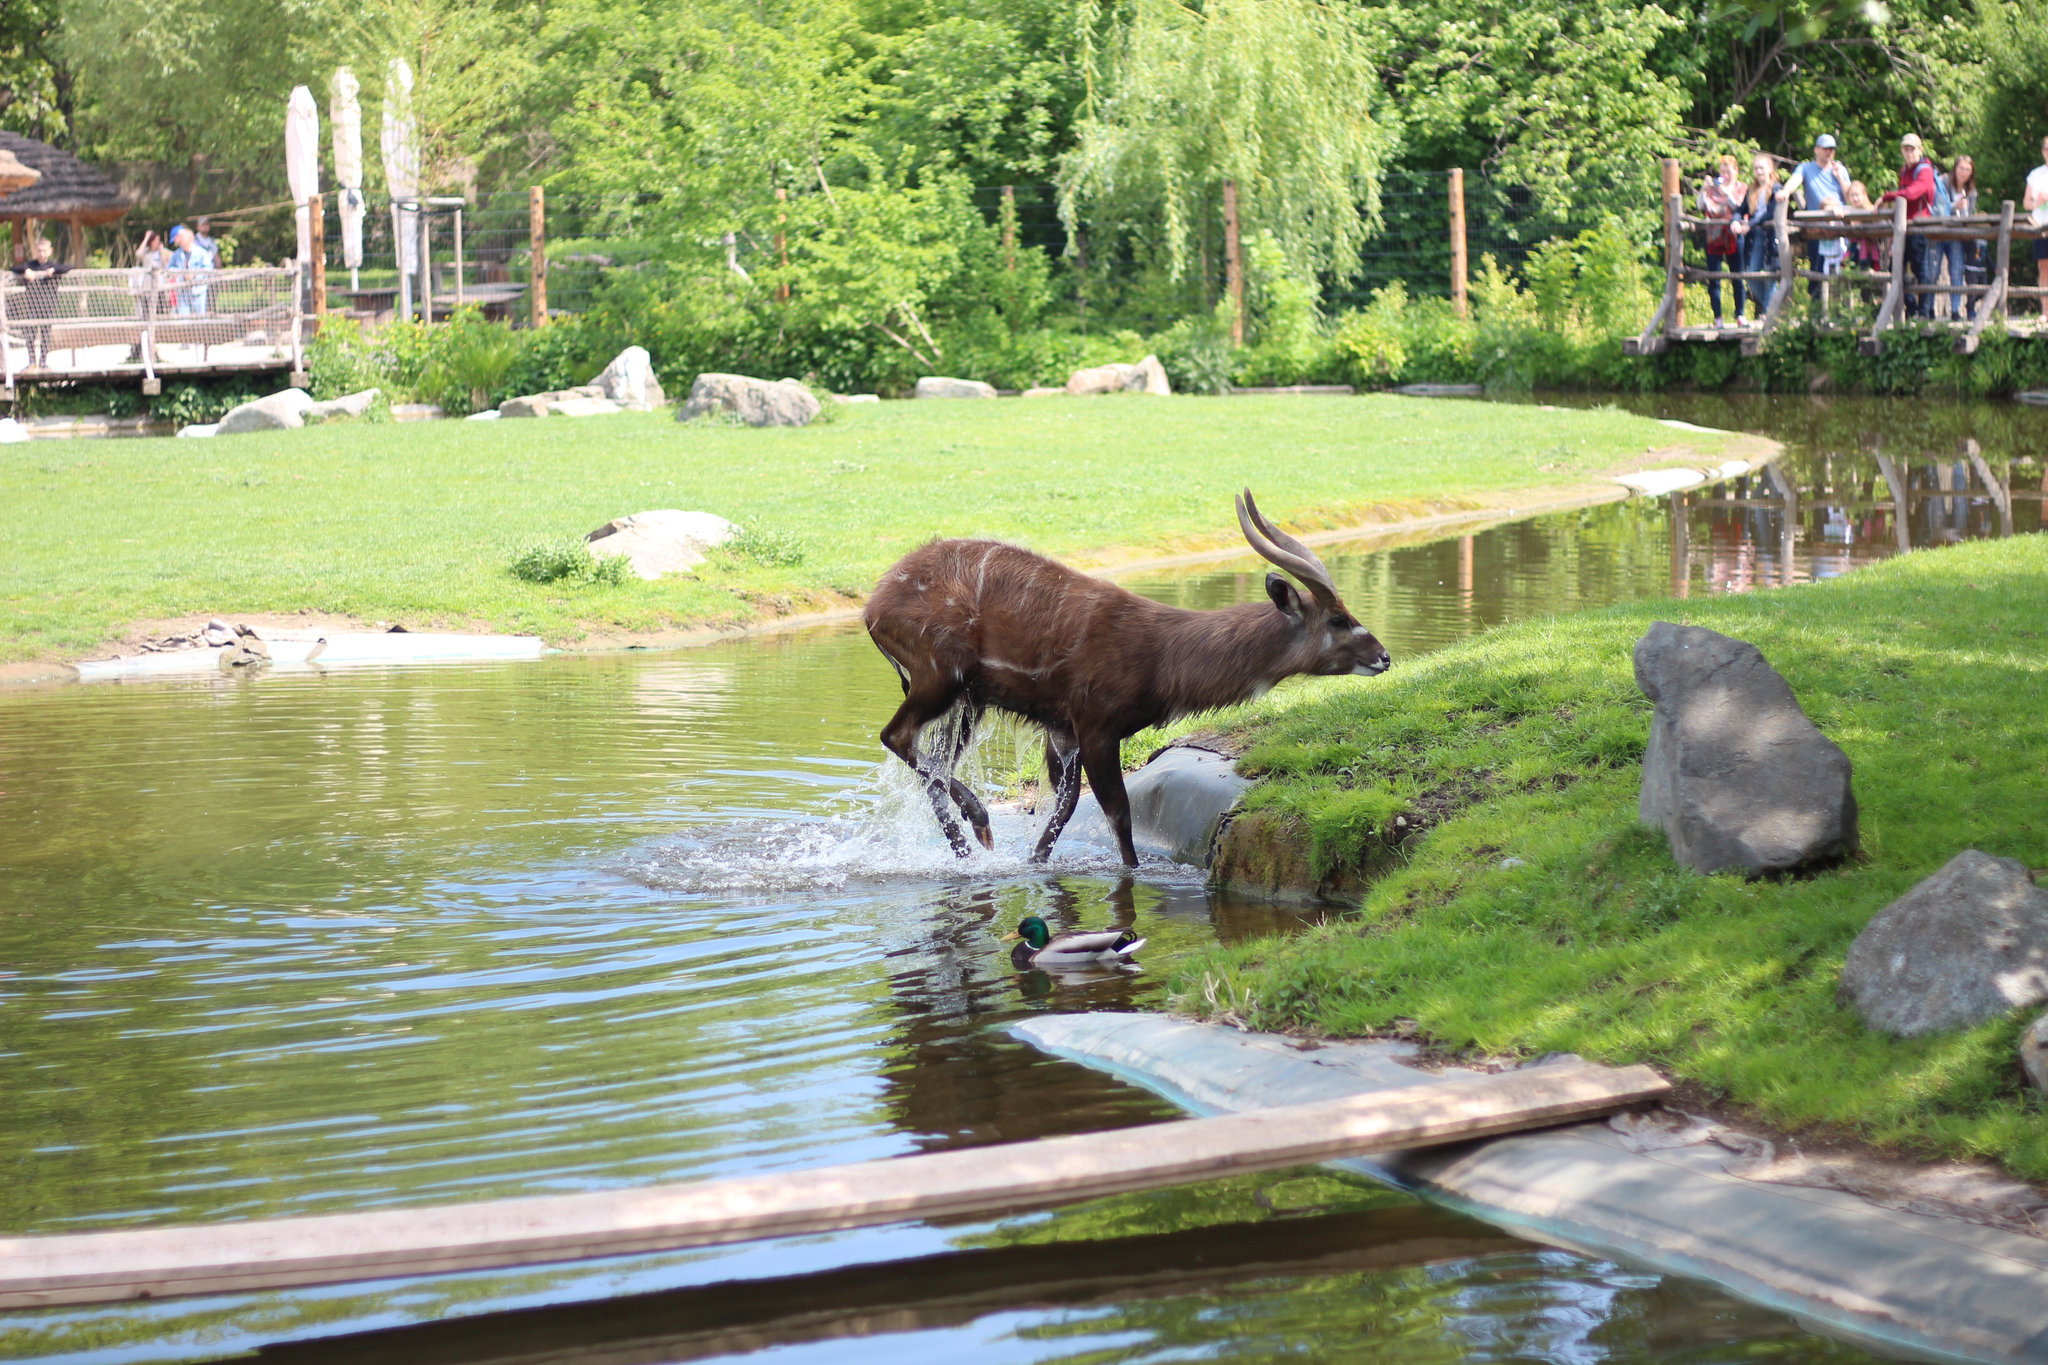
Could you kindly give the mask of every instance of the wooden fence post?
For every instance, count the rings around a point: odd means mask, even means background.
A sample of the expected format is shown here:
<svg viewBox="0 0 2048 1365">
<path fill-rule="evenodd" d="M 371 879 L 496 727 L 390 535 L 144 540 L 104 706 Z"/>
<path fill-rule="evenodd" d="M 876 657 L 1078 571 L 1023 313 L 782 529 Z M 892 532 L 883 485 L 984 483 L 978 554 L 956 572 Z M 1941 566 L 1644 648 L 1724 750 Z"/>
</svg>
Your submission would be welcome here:
<svg viewBox="0 0 2048 1365">
<path fill-rule="evenodd" d="M 537 185 L 529 190 L 530 279 L 531 326 L 544 326 L 547 321 L 545 208 L 544 189 Z"/>
<path fill-rule="evenodd" d="M 324 196 L 315 193 L 308 200 L 309 242 L 311 265 L 312 310 L 316 319 L 324 318 L 328 310 L 325 263 L 324 214 Z"/>
<path fill-rule="evenodd" d="M 1449 195 L 1451 274 L 1451 295 L 1456 316 L 1463 319 L 1468 313 L 1467 284 L 1468 263 L 1463 174 L 1461 167 L 1449 171 Z"/>
<path fill-rule="evenodd" d="M 786 275 L 788 263 L 785 228 L 786 210 L 778 207 L 776 230 L 773 243 L 780 268 L 786 276 L 777 288 L 776 295 L 778 302 L 787 302 L 790 296 L 790 288 Z M 775 196 L 779 206 L 787 203 L 787 192 L 785 187 L 776 187 Z"/>
<path fill-rule="evenodd" d="M 1014 273 L 1016 266 L 1016 233 L 1017 221 L 1013 186 L 1005 185 L 1002 189 L 1001 224 L 1002 228 L 1002 241 L 1006 271 Z"/>
<path fill-rule="evenodd" d="M 1244 283 L 1240 247 L 1237 188 L 1234 180 L 1224 180 L 1223 185 L 1223 210 L 1225 237 L 1224 245 L 1226 290 L 1233 307 L 1231 337 L 1233 347 L 1242 347 L 1244 338 Z"/>
<path fill-rule="evenodd" d="M 1678 282 L 1669 326 L 1674 332 L 1684 325 L 1682 201 L 1680 164 L 1676 158 L 1666 158 L 1662 165 L 1663 197 L 1665 201 L 1667 244 L 1667 268 Z"/>
</svg>

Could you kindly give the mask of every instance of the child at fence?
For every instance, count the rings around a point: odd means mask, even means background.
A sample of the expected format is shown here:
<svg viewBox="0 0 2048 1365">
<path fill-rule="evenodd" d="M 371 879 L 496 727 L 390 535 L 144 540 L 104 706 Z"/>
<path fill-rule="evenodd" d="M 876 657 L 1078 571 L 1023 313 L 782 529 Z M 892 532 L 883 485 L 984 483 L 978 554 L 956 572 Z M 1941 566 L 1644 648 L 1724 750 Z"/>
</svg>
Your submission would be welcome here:
<svg viewBox="0 0 2048 1365">
<path fill-rule="evenodd" d="M 1715 175 L 1703 182 L 1697 198 L 1700 216 L 1707 220 L 1705 240 L 1707 271 L 1717 273 L 1740 270 L 1739 258 L 1740 242 L 1733 229 L 1734 218 L 1744 205 L 1746 190 L 1740 178 L 1739 164 L 1734 156 L 1725 154 L 1719 158 Z M 1710 274 L 1707 287 L 1716 327 L 1722 326 L 1721 281 Z M 1740 321 L 1745 299 L 1744 283 L 1738 279 L 1732 282 L 1735 318 Z"/>
<path fill-rule="evenodd" d="M 1753 157 L 1751 180 L 1745 185 L 1746 207 L 1736 215 L 1734 230 L 1741 242 L 1740 261 L 1743 273 L 1776 272 L 1781 268 L 1775 221 L 1777 180 L 1774 161 L 1768 154 L 1758 153 Z M 1747 281 L 1749 296 L 1754 301 L 1757 318 L 1762 319 L 1770 306 L 1776 286 L 1768 280 Z"/>
<path fill-rule="evenodd" d="M 1871 238 L 1849 239 L 1845 264 L 1874 271 L 1886 269 L 1888 265 L 1880 242 Z M 1848 191 L 1846 208 L 1854 211 L 1873 212 L 1875 207 L 1864 181 L 1851 181 Z"/>
<path fill-rule="evenodd" d="M 31 259 L 10 267 L 21 283 L 21 290 L 8 304 L 10 314 L 21 320 L 20 330 L 28 346 L 30 356 L 27 368 L 40 368 L 46 365 L 52 321 L 58 314 L 58 279 L 72 268 L 54 259 L 54 248 L 50 240 L 39 233 L 33 239 Z"/>
</svg>

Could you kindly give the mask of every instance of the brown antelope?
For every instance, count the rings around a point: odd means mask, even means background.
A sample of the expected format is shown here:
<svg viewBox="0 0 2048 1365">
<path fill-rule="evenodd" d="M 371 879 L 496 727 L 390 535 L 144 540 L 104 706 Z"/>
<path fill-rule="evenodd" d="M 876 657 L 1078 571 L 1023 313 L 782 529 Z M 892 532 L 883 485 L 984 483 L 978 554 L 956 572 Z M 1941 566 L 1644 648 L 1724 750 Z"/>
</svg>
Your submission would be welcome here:
<svg viewBox="0 0 2048 1365">
<path fill-rule="evenodd" d="M 1166 606 L 1018 547 L 989 540 L 938 540 L 910 552 L 880 579 L 863 616 L 872 640 L 900 676 L 905 699 L 880 735 L 883 744 L 918 773 L 954 853 L 965 856 L 970 846 L 948 808 L 949 797 L 986 848 L 994 846 L 985 806 L 953 772 L 982 714 L 993 705 L 1044 729 L 1054 808 L 1031 856 L 1044 862 L 1074 810 L 1084 769 L 1128 867 L 1137 863 L 1120 760 L 1121 740 L 1145 728 L 1255 697 L 1291 675 L 1381 674 L 1391 663 L 1387 650 L 1343 606 L 1326 567 L 1309 548 L 1262 518 L 1248 489 L 1235 503 L 1240 526 L 1252 549 L 1299 581 L 1307 596 L 1276 572 L 1266 574 L 1267 601 L 1202 612 Z M 957 709 L 957 721 L 942 752 L 919 757 L 922 728 Z"/>
</svg>

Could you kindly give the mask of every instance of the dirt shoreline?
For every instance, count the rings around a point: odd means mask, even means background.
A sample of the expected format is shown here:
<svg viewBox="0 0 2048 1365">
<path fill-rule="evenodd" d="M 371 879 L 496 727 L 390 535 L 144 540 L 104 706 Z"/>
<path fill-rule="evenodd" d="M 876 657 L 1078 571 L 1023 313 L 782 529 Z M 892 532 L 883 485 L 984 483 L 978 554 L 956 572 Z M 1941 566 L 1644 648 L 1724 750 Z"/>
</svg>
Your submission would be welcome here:
<svg viewBox="0 0 2048 1365">
<path fill-rule="evenodd" d="M 1635 495 L 1629 487 L 1604 479 L 1440 500 L 1458 505 L 1445 511 L 1299 534 L 1304 543 L 1364 552 L 1430 539 L 1464 526 L 1476 530 L 1504 522 L 1624 500 Z M 0 686 L 48 685 L 76 681 L 75 664 L 84 660 L 129 657 L 144 653 L 143 640 L 198 631 L 214 614 L 262 629 L 369 631 L 389 629 L 391 623 L 317 612 L 236 612 L 232 610 L 134 622 L 124 633 L 77 654 L 56 654 L 37 660 L 0 665 Z M 685 623 L 666 630 L 632 632 L 595 628 L 575 640 L 550 645 L 550 649 L 579 653 L 691 648 L 857 620 L 864 604 L 852 600 L 843 605 L 740 623 Z M 1139 547 L 1075 564 L 1104 579 L 1177 570 L 1247 558 L 1250 552 L 1240 544 L 1161 555 Z M 1760 462 L 1778 453 L 1780 446 L 1763 438 L 1742 434 L 1734 456 Z M 408 629 L 490 632 L 481 626 L 422 621 L 405 623 Z M 1685 446 L 1650 453 L 1666 461 L 1679 463 L 1698 456 Z"/>
</svg>

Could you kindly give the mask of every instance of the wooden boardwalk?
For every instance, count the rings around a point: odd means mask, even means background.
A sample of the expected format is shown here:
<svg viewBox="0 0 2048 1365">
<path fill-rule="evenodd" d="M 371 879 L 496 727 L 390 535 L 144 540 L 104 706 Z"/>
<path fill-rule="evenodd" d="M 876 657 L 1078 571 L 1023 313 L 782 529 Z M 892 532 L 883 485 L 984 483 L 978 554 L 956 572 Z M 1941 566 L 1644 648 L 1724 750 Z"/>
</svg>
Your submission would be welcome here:
<svg viewBox="0 0 2048 1365">
<path fill-rule="evenodd" d="M 313 1286 L 361 1280 L 540 1264 L 815 1233 L 902 1221 L 1014 1211 L 1371 1153 L 1434 1146 L 1591 1117 L 1657 1098 L 1669 1088 L 1651 1069 L 1562 1065 L 1476 1078 L 1426 1081 L 1402 1089 L 1249 1113 L 733 1180 L 315 1217 L 108 1232 L 0 1237 L 0 1309 Z"/>
<path fill-rule="evenodd" d="M 1842 306 L 1864 295 L 1877 304 L 1867 332 L 1859 333 L 1858 348 L 1863 355 L 1881 355 L 1887 334 L 1901 328 L 1950 334 L 1956 353 L 1974 354 L 1987 327 L 1995 320 L 2015 334 L 2048 331 L 2048 289 L 2015 283 L 2011 271 L 2013 246 L 2048 236 L 2004 200 L 1998 213 L 1911 220 L 1910 229 L 1903 199 L 1879 210 L 1791 211 L 1789 198 L 1777 200 L 1773 224 L 1780 267 L 1772 271 L 1712 271 L 1685 262 L 1688 234 L 1705 234 L 1709 220 L 1686 213 L 1677 161 L 1664 162 L 1666 282 L 1659 305 L 1642 334 L 1623 343 L 1627 355 L 1659 354 L 1673 344 L 1739 341 L 1743 355 L 1759 354 L 1800 287 L 1816 298 L 1822 320 L 1834 318 Z M 1685 325 L 1683 286 L 1711 283 L 1770 286 L 1773 295 L 1761 319 L 1731 326 Z M 1912 282 L 1905 255 L 1909 234 L 1940 242 L 1978 243 L 1985 249 L 1987 283 L 1921 284 Z M 1808 268 L 1808 245 L 1834 239 L 1882 243 L 1882 266 L 1825 273 Z M 1967 314 L 1942 320 L 1910 317 L 1910 299 L 1960 296 L 1967 302 Z M 2014 319 L 2010 306 L 2015 298 L 2035 300 L 2043 315 Z"/>
</svg>

